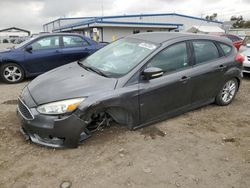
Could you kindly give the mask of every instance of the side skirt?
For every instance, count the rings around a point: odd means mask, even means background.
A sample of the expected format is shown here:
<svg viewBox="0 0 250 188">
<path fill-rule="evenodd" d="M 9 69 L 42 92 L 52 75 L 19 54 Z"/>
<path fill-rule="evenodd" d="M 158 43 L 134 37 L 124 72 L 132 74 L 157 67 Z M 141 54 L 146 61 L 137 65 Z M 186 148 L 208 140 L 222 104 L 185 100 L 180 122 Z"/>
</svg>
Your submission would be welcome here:
<svg viewBox="0 0 250 188">
<path fill-rule="evenodd" d="M 188 112 L 196 109 L 210 104 L 213 103 L 214 103 L 215 99 L 214 98 L 204 101 L 200 101 L 186 106 L 170 112 L 168 112 L 161 116 L 154 119 L 153 120 L 146 123 L 141 124 L 132 128 L 132 130 L 136 130 L 153 124 L 156 123 L 160 122 L 167 119 L 180 115 L 186 112 Z"/>
</svg>

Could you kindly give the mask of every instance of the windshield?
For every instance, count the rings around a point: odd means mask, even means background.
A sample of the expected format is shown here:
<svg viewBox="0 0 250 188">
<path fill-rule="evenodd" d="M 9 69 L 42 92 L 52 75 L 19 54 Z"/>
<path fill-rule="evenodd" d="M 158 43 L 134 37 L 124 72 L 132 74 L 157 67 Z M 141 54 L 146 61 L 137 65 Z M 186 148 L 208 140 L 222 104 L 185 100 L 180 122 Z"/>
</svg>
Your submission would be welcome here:
<svg viewBox="0 0 250 188">
<path fill-rule="evenodd" d="M 140 40 L 134 39 L 121 39 L 101 49 L 95 53 L 84 60 L 83 59 L 80 63 L 85 66 L 92 67 L 99 70 L 109 77 L 120 77 L 126 74 L 142 61 L 142 60 L 155 50 L 157 48 L 156 44 L 151 43 Z"/>
<path fill-rule="evenodd" d="M 22 42 L 21 43 L 14 46 L 15 49 L 19 48 L 27 44 L 37 38 L 38 37 L 34 37 L 30 38 Z"/>
</svg>

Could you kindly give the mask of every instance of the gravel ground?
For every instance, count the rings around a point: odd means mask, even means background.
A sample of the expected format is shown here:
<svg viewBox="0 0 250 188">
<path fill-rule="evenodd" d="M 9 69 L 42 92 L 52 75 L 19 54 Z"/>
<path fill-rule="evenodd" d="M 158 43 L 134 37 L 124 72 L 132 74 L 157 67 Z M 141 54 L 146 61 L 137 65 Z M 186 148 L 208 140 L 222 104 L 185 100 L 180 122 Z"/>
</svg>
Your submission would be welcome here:
<svg viewBox="0 0 250 188">
<path fill-rule="evenodd" d="M 173 188 L 177 187 L 196 188 L 250 188 L 250 182 L 250 76 L 243 80 L 239 93 L 231 105 L 224 107 L 210 105 L 199 109 L 136 131 L 130 131 L 118 126 L 114 126 L 98 133 L 75 149 L 59 150 L 51 149 L 39 146 L 24 140 L 19 131 L 19 123 L 15 115 L 17 97 L 21 90 L 27 82 L 15 85 L 8 85 L 0 83 L 0 188 L 53 187 L 83 187 L 87 188 L 104 187 L 162 187 Z"/>
</svg>

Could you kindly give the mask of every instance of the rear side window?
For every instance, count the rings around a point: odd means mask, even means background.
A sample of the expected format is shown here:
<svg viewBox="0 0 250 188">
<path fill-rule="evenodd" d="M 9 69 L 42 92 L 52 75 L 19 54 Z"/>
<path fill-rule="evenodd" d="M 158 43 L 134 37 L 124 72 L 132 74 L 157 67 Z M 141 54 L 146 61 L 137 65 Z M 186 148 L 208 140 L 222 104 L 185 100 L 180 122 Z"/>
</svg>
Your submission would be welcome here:
<svg viewBox="0 0 250 188">
<path fill-rule="evenodd" d="M 225 55 L 229 54 L 231 52 L 232 48 L 231 46 L 225 44 L 219 43 L 219 44 Z"/>
<path fill-rule="evenodd" d="M 188 66 L 188 59 L 186 43 L 184 42 L 176 44 L 175 44 L 167 48 L 156 55 L 150 62 L 147 67 L 156 67 L 160 68 L 166 73 L 168 73 L 174 71 L 179 70 Z"/>
<path fill-rule="evenodd" d="M 80 47 L 88 44 L 83 38 L 76 36 L 63 36 L 63 41 L 64 47 Z"/>
<path fill-rule="evenodd" d="M 200 41 L 196 40 L 198 41 L 193 41 L 194 52 L 196 63 L 197 64 L 199 64 L 214 60 L 218 58 L 219 58 L 219 53 L 217 48 L 213 42 L 211 41 L 202 40 Z"/>
</svg>

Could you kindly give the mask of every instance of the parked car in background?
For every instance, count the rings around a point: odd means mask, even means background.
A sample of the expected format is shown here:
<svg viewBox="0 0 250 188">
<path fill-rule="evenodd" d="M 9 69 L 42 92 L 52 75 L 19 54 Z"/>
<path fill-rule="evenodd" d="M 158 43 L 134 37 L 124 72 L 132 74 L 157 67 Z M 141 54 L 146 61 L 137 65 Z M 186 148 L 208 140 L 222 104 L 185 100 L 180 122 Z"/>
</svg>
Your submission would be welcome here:
<svg viewBox="0 0 250 188">
<path fill-rule="evenodd" d="M 250 73 L 250 37 L 248 34 L 244 39 L 242 43 L 242 45 L 239 51 L 245 56 L 245 59 L 243 63 L 243 72 L 246 73 Z"/>
<path fill-rule="evenodd" d="M 241 38 L 235 35 L 229 34 L 224 34 L 220 36 L 225 37 L 231 40 L 233 44 L 237 49 L 238 50 L 239 50 L 241 45 L 243 41 Z"/>
<path fill-rule="evenodd" d="M 36 76 L 55 68 L 66 64 L 86 57 L 93 53 L 104 46 L 104 44 L 100 44 L 96 42 L 89 38 L 85 37 L 81 35 L 68 33 L 58 33 L 54 34 L 44 34 L 31 38 L 16 46 L 10 49 L 7 49 L 0 52 L 0 75 L 3 81 L 10 83 L 14 83 L 21 82 L 24 78 Z"/>
<path fill-rule="evenodd" d="M 26 137 L 36 143 L 52 147 L 76 147 L 94 132 L 108 126 L 111 119 L 123 125 L 130 129 L 134 130 L 161 120 L 214 102 L 219 105 L 224 106 L 232 102 L 240 86 L 242 62 L 243 58 L 228 40 L 221 37 L 191 34 L 162 32 L 142 33 L 126 37 L 110 44 L 83 60 L 66 65 L 44 74 L 35 79 L 24 88 L 19 98 L 17 113 L 21 123 L 21 131 Z"/>
</svg>

